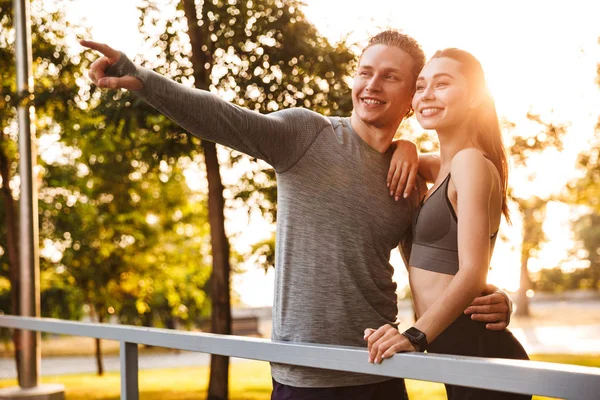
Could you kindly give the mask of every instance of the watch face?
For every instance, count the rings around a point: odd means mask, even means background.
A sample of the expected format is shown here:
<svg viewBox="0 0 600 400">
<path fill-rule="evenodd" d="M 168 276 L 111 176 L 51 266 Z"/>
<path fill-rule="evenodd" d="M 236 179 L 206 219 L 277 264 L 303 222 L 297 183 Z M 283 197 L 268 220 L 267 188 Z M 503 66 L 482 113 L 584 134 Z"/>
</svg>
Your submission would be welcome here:
<svg viewBox="0 0 600 400">
<path fill-rule="evenodd" d="M 427 342 L 425 334 L 419 330 L 413 327 L 411 327 L 406 331 L 402 334 L 409 339 L 415 348 L 415 350 L 420 352 L 424 351 L 427 344 Z"/>
<path fill-rule="evenodd" d="M 424 334 L 420 331 L 414 328 L 410 328 L 405 332 L 410 335 L 410 337 L 418 341 L 419 340 L 423 337 L 424 337 Z"/>
</svg>

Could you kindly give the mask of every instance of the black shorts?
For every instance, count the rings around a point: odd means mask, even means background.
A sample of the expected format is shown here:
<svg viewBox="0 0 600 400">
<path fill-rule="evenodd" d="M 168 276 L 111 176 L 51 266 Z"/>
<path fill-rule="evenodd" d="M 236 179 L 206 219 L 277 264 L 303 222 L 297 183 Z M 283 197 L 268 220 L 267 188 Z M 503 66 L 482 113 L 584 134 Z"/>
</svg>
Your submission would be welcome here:
<svg viewBox="0 0 600 400">
<path fill-rule="evenodd" d="M 403 379 L 397 378 L 378 383 L 354 386 L 315 388 L 296 387 L 285 385 L 273 380 L 273 390 L 271 400 L 408 400 L 405 385 Z"/>
<path fill-rule="evenodd" d="M 529 360 L 527 352 L 509 330 L 497 331 L 492 331 L 485 328 L 485 323 L 474 321 L 467 315 L 461 315 L 428 346 L 428 353 L 432 353 L 510 359 Z M 449 400 L 527 400 L 533 396 L 464 387 L 452 385 L 445 385 Z"/>
</svg>

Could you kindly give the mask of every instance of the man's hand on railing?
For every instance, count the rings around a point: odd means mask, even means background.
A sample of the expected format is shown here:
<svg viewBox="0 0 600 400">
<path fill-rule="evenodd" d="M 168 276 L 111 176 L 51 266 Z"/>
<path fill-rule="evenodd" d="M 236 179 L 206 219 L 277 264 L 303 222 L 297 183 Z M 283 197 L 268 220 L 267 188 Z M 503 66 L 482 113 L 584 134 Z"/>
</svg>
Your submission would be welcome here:
<svg viewBox="0 0 600 400">
<path fill-rule="evenodd" d="M 510 321 L 510 317 L 512 310 L 512 303 L 506 294 L 493 285 L 488 284 L 482 296 L 476 298 L 464 312 L 466 315 L 471 314 L 471 318 L 477 321 L 486 322 L 486 328 L 490 330 L 502 330 L 506 328 Z"/>
</svg>

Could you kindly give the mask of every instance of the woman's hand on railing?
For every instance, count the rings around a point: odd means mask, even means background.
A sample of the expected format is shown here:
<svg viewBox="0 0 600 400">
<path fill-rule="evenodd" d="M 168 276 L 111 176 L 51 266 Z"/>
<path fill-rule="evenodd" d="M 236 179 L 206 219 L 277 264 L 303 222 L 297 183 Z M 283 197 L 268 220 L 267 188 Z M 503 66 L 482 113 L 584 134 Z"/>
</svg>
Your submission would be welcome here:
<svg viewBox="0 0 600 400">
<path fill-rule="evenodd" d="M 368 327 L 365 331 L 364 340 L 368 341 L 369 363 L 381 363 L 383 359 L 392 357 L 395 353 L 404 352 L 415 352 L 416 350 L 412 343 L 404 336 L 400 334 L 397 328 L 391 325 L 387 324 L 376 330 Z"/>
</svg>

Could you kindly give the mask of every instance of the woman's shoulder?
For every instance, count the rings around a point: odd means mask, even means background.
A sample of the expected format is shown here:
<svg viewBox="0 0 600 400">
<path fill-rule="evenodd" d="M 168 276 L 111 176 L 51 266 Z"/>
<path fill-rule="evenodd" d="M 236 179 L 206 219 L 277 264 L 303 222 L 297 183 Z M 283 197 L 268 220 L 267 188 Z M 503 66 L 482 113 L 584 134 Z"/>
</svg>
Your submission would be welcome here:
<svg viewBox="0 0 600 400">
<path fill-rule="evenodd" d="M 452 159 L 452 166 L 457 165 L 459 166 L 465 163 L 471 164 L 474 163 L 484 163 L 489 159 L 485 155 L 482 150 L 474 147 L 469 147 L 471 148 L 466 148 L 461 150 L 456 153 Z"/>
<path fill-rule="evenodd" d="M 495 168 L 492 163 L 480 149 L 474 148 L 465 148 L 456 153 L 451 162 L 451 174 L 453 182 L 468 181 L 472 183 L 476 182 L 483 183 L 487 182 L 490 184 L 495 181 L 498 177 L 494 170 Z"/>
</svg>

